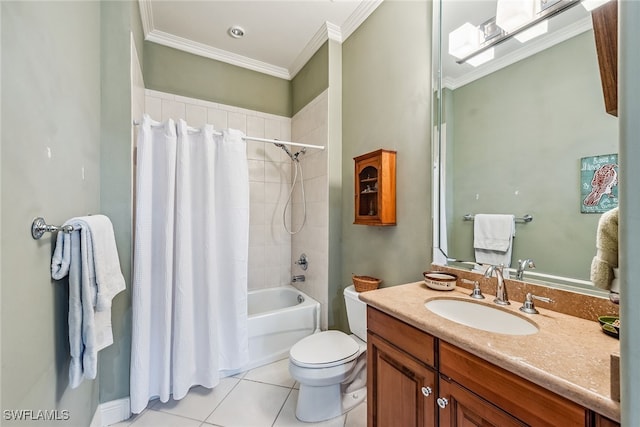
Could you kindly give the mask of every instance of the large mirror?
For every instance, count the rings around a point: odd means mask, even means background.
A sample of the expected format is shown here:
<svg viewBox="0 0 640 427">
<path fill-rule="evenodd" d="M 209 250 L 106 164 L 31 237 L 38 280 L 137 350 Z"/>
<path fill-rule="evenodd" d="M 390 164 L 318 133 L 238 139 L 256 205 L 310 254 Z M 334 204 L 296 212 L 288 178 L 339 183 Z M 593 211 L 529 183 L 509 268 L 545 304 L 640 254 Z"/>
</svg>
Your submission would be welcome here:
<svg viewBox="0 0 640 427">
<path fill-rule="evenodd" d="M 605 113 L 591 14 L 577 1 L 539 0 L 538 9 L 557 2 L 565 9 L 548 19 L 547 33 L 524 42 L 506 36 L 501 28 L 495 28 L 496 0 L 443 0 L 436 5 L 439 27 L 434 38 L 440 42 L 436 87 L 437 103 L 435 197 L 435 211 L 440 225 L 435 230 L 434 257 L 459 267 L 470 268 L 475 260 L 473 246 L 474 214 L 513 214 L 517 218 L 512 246 L 511 269 L 515 268 L 519 259 L 534 259 L 536 269 L 525 271 L 525 280 L 540 281 L 553 286 L 576 286 L 586 291 L 598 292 L 589 281 L 591 261 L 595 253 L 596 231 L 600 214 L 617 204 L 616 182 L 599 195 L 597 207 L 584 205 L 585 194 L 593 189 L 588 176 L 604 162 L 616 164 L 618 147 L 618 118 Z M 449 42 L 460 44 L 449 35 L 466 23 L 483 30 L 481 37 L 497 30 L 504 39 L 493 47 L 493 59 L 476 66 L 451 55 Z M 531 215 L 532 221 L 524 222 L 524 215 Z"/>
</svg>

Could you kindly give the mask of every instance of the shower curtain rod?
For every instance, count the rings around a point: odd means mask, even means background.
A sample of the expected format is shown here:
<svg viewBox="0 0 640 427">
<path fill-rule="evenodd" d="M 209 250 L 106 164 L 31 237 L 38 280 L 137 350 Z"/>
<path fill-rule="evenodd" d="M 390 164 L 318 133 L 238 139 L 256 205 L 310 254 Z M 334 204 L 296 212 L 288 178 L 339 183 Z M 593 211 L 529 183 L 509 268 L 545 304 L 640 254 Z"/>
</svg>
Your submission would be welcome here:
<svg viewBox="0 0 640 427">
<path fill-rule="evenodd" d="M 244 136 L 243 139 L 246 141 L 254 141 L 270 143 L 275 145 L 280 144 L 284 144 L 292 146 L 310 148 L 324 150 L 325 146 L 314 145 L 295 142 L 290 141 L 286 141 L 274 139 L 261 138 L 257 137 Z M 133 123 L 136 127 L 141 123 L 134 119 Z M 192 128 L 194 130 L 198 129 Z"/>
<path fill-rule="evenodd" d="M 309 144 L 278 140 L 274 139 L 269 139 L 254 137 L 246 136 L 242 138 L 245 140 L 250 140 L 254 141 L 265 142 L 275 144 L 284 144 L 292 146 L 311 148 L 322 150 L 324 150 L 326 146 L 313 145 Z"/>
</svg>

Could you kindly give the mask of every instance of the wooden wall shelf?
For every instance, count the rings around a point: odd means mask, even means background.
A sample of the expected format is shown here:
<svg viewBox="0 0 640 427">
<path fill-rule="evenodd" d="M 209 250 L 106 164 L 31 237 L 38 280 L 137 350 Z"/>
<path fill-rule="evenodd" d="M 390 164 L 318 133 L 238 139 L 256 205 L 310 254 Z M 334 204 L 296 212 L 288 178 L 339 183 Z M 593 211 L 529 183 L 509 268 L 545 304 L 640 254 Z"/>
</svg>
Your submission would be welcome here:
<svg viewBox="0 0 640 427">
<path fill-rule="evenodd" d="M 385 226 L 396 225 L 396 151 L 380 149 L 354 158 L 355 164 L 355 172 L 354 176 L 355 186 L 354 202 L 355 216 L 354 224 Z"/>
</svg>

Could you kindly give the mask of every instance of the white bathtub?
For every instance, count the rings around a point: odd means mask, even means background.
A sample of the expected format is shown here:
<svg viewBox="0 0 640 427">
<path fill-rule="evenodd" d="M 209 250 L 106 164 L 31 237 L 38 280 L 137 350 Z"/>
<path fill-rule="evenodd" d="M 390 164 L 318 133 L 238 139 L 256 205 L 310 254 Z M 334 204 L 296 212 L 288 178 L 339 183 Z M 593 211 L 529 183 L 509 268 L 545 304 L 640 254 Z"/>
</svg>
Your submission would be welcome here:
<svg viewBox="0 0 640 427">
<path fill-rule="evenodd" d="M 248 315 L 249 353 L 250 361 L 247 370 L 260 366 L 288 357 L 288 352 L 293 345 L 302 338 L 319 331 L 320 303 L 290 285 L 250 291 L 248 291 Z"/>
</svg>

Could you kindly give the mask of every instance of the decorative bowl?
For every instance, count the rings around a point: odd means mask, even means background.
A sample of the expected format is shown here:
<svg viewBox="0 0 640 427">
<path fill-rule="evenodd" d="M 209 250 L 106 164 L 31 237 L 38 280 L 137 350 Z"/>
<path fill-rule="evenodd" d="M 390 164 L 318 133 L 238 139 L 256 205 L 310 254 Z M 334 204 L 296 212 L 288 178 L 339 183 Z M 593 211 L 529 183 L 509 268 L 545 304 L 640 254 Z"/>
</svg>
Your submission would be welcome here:
<svg viewBox="0 0 640 427">
<path fill-rule="evenodd" d="M 619 338 L 619 327 L 620 321 L 618 316 L 598 316 L 598 320 L 604 333 L 613 337 Z"/>
<path fill-rule="evenodd" d="M 445 272 L 437 271 L 428 271 L 423 273 L 424 281 L 427 287 L 436 290 L 440 290 L 449 291 L 455 289 L 457 281 L 457 276 L 453 274 Z"/>
</svg>

